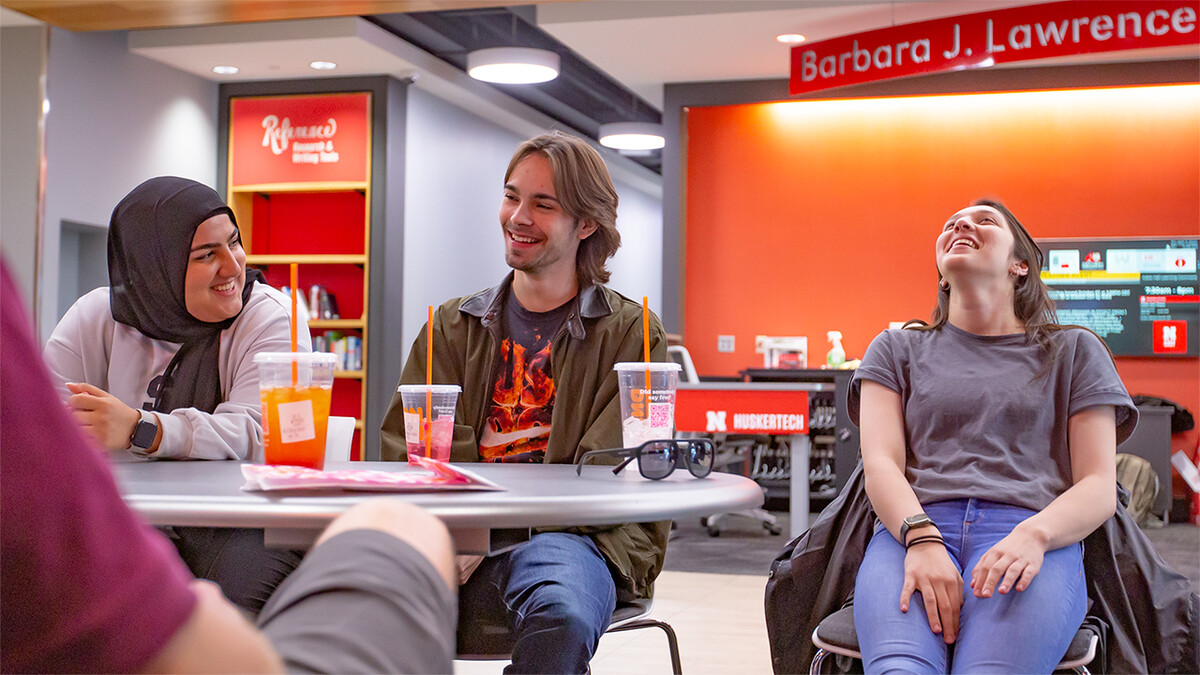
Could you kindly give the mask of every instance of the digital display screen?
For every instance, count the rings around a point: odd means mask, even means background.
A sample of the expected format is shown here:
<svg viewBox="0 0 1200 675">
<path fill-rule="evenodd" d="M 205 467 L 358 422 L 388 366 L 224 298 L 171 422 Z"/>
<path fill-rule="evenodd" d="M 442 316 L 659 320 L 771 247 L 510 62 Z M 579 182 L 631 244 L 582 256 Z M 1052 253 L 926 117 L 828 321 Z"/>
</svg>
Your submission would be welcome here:
<svg viewBox="0 0 1200 675">
<path fill-rule="evenodd" d="M 1056 304 L 1059 323 L 1085 326 L 1101 336 L 1116 356 L 1200 356 L 1200 292 L 1197 270 L 1198 238 L 1166 238 L 1161 239 L 1045 239 L 1036 241 L 1046 258 L 1041 276 Z"/>
</svg>

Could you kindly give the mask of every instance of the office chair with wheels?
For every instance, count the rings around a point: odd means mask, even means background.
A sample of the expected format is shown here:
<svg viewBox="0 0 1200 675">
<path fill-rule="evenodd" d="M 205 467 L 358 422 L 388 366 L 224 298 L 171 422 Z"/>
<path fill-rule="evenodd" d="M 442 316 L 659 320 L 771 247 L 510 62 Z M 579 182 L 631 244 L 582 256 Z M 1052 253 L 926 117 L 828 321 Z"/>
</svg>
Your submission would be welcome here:
<svg viewBox="0 0 1200 675">
<path fill-rule="evenodd" d="M 717 447 L 714 468 L 718 470 L 726 470 L 761 452 L 763 443 L 769 444 L 769 437 L 737 435 L 714 434 L 713 439 Z M 709 535 L 715 537 L 719 535 L 727 520 L 735 516 L 748 518 L 759 523 L 773 535 L 778 535 L 783 531 L 775 516 L 764 509 L 758 508 L 746 510 L 716 514 L 701 519 L 701 523 Z M 687 348 L 680 345 L 670 345 L 668 349 L 668 357 L 683 368 L 679 378 L 686 383 L 698 383 L 700 379 Z"/>
<path fill-rule="evenodd" d="M 666 634 L 673 675 L 682 675 L 681 661 L 677 637 L 673 629 L 668 623 L 649 617 L 652 607 L 652 599 L 639 599 L 631 603 L 617 604 L 605 634 L 647 628 L 659 628 Z M 474 624 L 467 628 L 475 633 L 466 640 L 460 632 L 459 643 L 460 652 L 467 651 L 456 656 L 458 660 L 504 660 L 510 657 L 514 639 L 507 627 L 490 624 Z"/>
<path fill-rule="evenodd" d="M 771 438 L 765 435 L 733 435 L 715 434 L 714 438 L 717 448 L 717 454 L 714 461 L 714 469 L 728 471 L 734 466 L 752 459 L 756 461 L 759 455 L 770 446 Z M 718 537 L 723 529 L 727 527 L 726 523 L 733 517 L 743 517 L 757 522 L 772 535 L 780 535 L 782 531 L 776 516 L 762 508 L 743 510 L 716 514 L 700 519 L 709 536 Z"/>
<path fill-rule="evenodd" d="M 809 671 L 810 675 L 820 675 L 825 661 L 830 654 L 839 655 L 855 659 L 862 659 L 854 622 L 853 606 L 850 605 L 839 610 L 821 621 L 811 636 L 812 642 L 818 649 L 811 663 Z M 1090 625 L 1086 622 L 1078 630 L 1062 660 L 1055 668 L 1055 672 L 1068 671 L 1085 675 L 1090 672 L 1086 666 L 1096 658 L 1099 637 Z"/>
</svg>

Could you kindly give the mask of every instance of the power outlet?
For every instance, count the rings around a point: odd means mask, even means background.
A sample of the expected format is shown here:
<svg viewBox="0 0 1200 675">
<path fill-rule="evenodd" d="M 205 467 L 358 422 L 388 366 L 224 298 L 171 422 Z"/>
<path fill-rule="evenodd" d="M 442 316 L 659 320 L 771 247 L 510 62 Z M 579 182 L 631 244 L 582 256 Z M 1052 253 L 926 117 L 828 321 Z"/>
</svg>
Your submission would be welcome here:
<svg viewBox="0 0 1200 675">
<path fill-rule="evenodd" d="M 719 335 L 718 338 L 717 348 L 718 352 L 727 353 L 731 353 L 735 351 L 735 336 L 731 335 Z"/>
</svg>

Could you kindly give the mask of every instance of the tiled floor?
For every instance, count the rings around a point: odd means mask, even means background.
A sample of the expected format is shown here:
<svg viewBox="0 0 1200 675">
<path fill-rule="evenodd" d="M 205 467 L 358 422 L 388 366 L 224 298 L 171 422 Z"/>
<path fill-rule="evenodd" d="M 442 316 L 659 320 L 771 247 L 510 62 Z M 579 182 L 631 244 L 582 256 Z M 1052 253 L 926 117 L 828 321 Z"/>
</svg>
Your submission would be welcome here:
<svg viewBox="0 0 1200 675">
<path fill-rule="evenodd" d="M 770 674 L 771 670 L 763 608 L 763 595 L 767 577 L 763 575 L 736 575 L 669 571 L 662 573 L 657 581 L 653 616 L 671 624 L 678 636 L 683 670 L 687 675 Z M 643 629 L 605 635 L 591 664 L 594 675 L 622 675 L 670 673 L 671 669 L 665 635 L 659 629 Z M 501 672 L 506 662 L 456 662 L 456 673 L 471 675 L 493 675 Z"/>
</svg>

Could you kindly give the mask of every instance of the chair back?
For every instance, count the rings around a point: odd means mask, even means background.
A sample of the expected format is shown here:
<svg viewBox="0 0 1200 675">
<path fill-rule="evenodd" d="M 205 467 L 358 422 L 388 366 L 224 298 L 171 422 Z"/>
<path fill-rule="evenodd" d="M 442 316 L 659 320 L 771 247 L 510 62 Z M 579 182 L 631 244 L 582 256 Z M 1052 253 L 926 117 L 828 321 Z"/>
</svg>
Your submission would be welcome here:
<svg viewBox="0 0 1200 675">
<path fill-rule="evenodd" d="M 328 420 L 325 453 L 325 461 L 345 462 L 351 460 L 351 448 L 356 421 L 354 417 L 342 416 L 330 416 Z"/>
<path fill-rule="evenodd" d="M 696 383 L 700 381 L 699 377 L 689 352 L 686 347 L 678 345 L 668 346 L 668 356 L 670 360 L 678 364 L 682 367 L 681 378 L 681 382 Z"/>
</svg>

